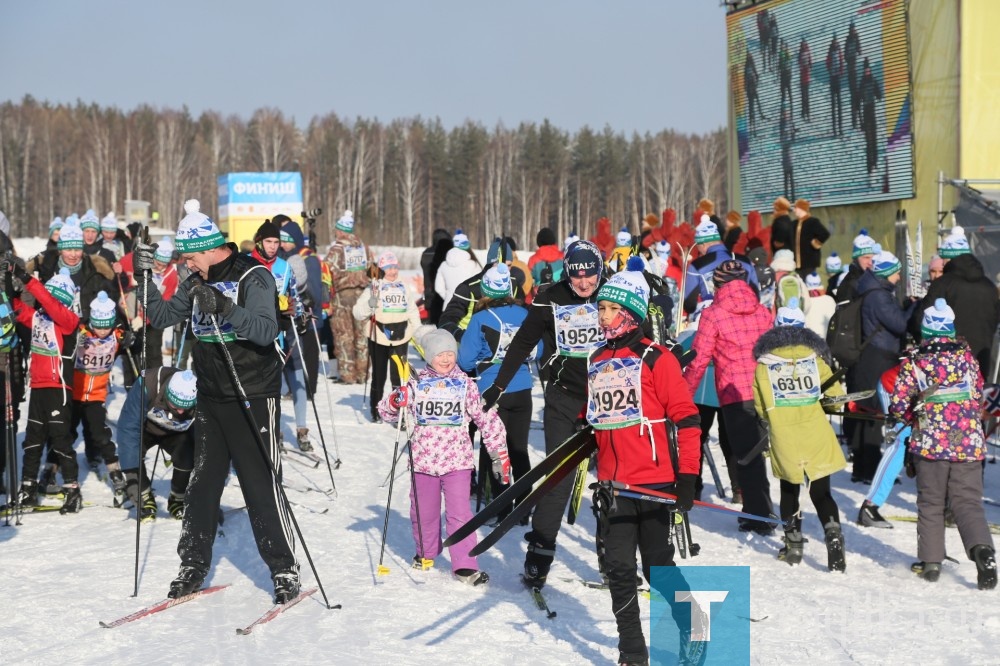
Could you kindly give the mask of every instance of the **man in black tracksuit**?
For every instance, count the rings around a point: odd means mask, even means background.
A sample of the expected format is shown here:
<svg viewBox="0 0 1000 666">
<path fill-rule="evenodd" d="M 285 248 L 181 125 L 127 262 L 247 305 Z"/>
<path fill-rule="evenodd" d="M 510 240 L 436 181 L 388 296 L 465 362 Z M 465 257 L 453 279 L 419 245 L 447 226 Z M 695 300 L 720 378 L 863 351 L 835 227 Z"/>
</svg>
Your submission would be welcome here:
<svg viewBox="0 0 1000 666">
<path fill-rule="evenodd" d="M 176 599 L 200 588 L 209 570 L 221 496 L 231 466 L 236 470 L 259 551 L 272 574 L 276 603 L 286 603 L 299 593 L 298 565 L 294 554 L 294 539 L 287 508 L 281 500 L 279 438 L 281 363 L 275 340 L 278 334 L 277 288 L 269 270 L 253 258 L 239 253 L 235 244 L 225 242 L 214 222 L 200 212 L 197 201 L 185 202 L 186 217 L 180 223 L 176 238 L 177 249 L 192 272 L 170 300 L 163 300 L 155 287 L 149 289 L 148 317 L 152 326 L 166 328 L 190 317 L 191 329 L 200 342 L 193 350 L 193 371 L 197 375 L 198 413 L 194 427 L 194 467 L 185 498 L 186 507 L 178 549 L 182 561 L 179 574 L 171 584 L 168 596 Z M 135 272 L 149 281 L 153 247 L 141 243 L 135 250 Z M 252 419 L 245 413 L 241 394 L 246 395 Z M 270 462 L 263 457 L 258 438 L 262 438 Z M 242 390 L 238 390 L 231 372 L 236 371 Z M 225 344 L 232 364 L 221 347 Z M 279 475 L 272 475 L 271 464 Z"/>
<path fill-rule="evenodd" d="M 545 389 L 544 431 L 547 456 L 575 433 L 587 399 L 587 370 L 590 353 L 604 344 L 604 337 L 598 324 L 596 298 L 601 281 L 602 258 L 596 246 L 589 241 L 577 241 L 567 248 L 564 263 L 564 278 L 538 293 L 523 323 L 511 342 L 494 384 L 482 394 L 487 408 L 495 404 L 524 361 L 534 350 L 540 340 L 544 340 L 545 348 L 556 352 L 543 362 L 550 366 L 549 381 Z M 555 554 L 555 542 L 575 479 L 570 475 L 539 500 L 532 517 L 532 531 L 525 536 L 529 543 L 526 555 L 524 576 L 527 583 L 533 586 L 543 585 Z"/>
</svg>

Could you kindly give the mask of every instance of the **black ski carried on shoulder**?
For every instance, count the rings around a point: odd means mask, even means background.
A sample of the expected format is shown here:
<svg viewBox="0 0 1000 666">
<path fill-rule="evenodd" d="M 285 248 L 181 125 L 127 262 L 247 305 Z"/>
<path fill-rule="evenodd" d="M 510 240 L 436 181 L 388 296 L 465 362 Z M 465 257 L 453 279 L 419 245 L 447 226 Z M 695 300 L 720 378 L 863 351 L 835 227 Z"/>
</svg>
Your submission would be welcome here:
<svg viewBox="0 0 1000 666">
<path fill-rule="evenodd" d="M 596 441 L 591 434 L 589 438 L 547 476 L 541 484 L 537 487 L 522 501 L 517 505 L 503 521 L 470 550 L 470 555 L 478 556 L 494 545 L 511 529 L 527 516 L 544 495 L 548 493 L 566 478 L 570 473 L 574 472 L 579 464 L 588 458 L 596 448 Z"/>
<path fill-rule="evenodd" d="M 445 540 L 443 546 L 447 547 L 460 542 L 511 505 L 517 497 L 531 489 L 538 480 L 547 476 L 559 467 L 567 466 L 567 470 L 574 468 L 596 448 L 592 427 L 588 426 L 576 433 L 518 479 L 486 506 Z M 518 505 L 510 515 L 516 514 L 520 506 L 527 504 L 528 498 Z M 587 452 L 583 457 L 576 457 L 577 452 L 585 448 Z M 531 506 L 526 510 L 518 515 L 518 520 L 530 511 Z"/>
</svg>

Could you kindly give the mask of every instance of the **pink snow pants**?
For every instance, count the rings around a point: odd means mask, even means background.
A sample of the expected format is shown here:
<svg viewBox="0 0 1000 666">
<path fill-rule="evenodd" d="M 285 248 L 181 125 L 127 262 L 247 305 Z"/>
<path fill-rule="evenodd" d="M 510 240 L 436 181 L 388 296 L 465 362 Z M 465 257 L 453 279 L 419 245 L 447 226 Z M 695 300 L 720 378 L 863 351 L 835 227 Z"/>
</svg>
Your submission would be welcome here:
<svg viewBox="0 0 1000 666">
<path fill-rule="evenodd" d="M 470 506 L 470 470 L 459 470 L 439 476 L 415 473 L 415 488 L 411 488 L 410 499 L 411 503 L 410 514 L 414 541 L 417 546 L 417 554 L 427 559 L 433 559 L 442 552 L 441 523 L 441 498 L 444 494 L 447 531 L 451 534 L 473 517 Z M 452 570 L 467 569 L 478 570 L 477 559 L 468 553 L 478 542 L 475 532 L 449 548 Z M 419 504 L 419 531 L 417 514 Z M 421 533 L 423 538 L 421 549 Z"/>
</svg>

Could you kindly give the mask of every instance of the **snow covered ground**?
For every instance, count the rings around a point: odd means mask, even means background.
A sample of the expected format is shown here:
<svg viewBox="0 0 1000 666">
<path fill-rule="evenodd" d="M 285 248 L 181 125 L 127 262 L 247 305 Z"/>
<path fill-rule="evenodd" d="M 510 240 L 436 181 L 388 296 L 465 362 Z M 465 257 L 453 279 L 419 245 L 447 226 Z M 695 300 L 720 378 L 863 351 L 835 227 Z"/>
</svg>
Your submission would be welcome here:
<svg viewBox="0 0 1000 666">
<path fill-rule="evenodd" d="M 0 527 L 0 604 L 4 619 L 0 632 L 0 664 L 35 664 L 68 657 L 72 662 L 209 663 L 579 664 L 615 663 L 617 632 L 607 592 L 584 587 L 577 580 L 597 578 L 589 497 L 576 526 L 564 526 L 545 594 L 558 618 L 546 619 L 519 582 L 527 528 L 515 528 L 479 561 L 492 578 L 486 589 L 469 588 L 451 579 L 446 555 L 427 573 L 407 567 L 415 549 L 409 528 L 408 476 L 400 465 L 393 490 L 385 560 L 389 575 L 376 575 L 388 488 L 382 486 L 392 464 L 395 427 L 368 423 L 360 389 L 330 383 L 332 415 L 322 388 L 316 400 L 331 456 L 335 437 L 344 466 L 334 472 L 338 494 L 327 498 L 330 481 L 325 465 L 312 469 L 286 460 L 284 467 L 289 496 L 330 602 L 344 608 L 327 611 L 319 593 L 248 636 L 237 636 L 234 628 L 248 624 L 271 605 L 271 581 L 255 549 L 245 511 L 230 513 L 216 542 L 210 584 L 232 583 L 227 590 L 116 629 L 101 629 L 97 622 L 112 620 L 163 598 L 178 566 L 176 546 L 181 524 L 164 512 L 170 473 L 159 463 L 154 486 L 161 507 L 157 522 L 141 527 L 139 597 L 131 598 L 136 525 L 125 511 L 111 507 L 111 490 L 92 473 L 83 481 L 84 511 L 77 515 L 27 514 L 19 527 Z M 694 537 L 702 553 L 684 564 L 751 566 L 752 618 L 766 618 L 752 624 L 752 660 L 760 664 L 1000 663 L 994 646 L 1000 623 L 996 593 L 976 591 L 976 567 L 964 557 L 957 529 L 948 529 L 948 550 L 959 562 L 946 564 L 940 582 L 929 585 L 908 571 L 916 552 L 916 524 L 896 521 L 893 531 L 863 529 L 852 523 L 866 487 L 850 483 L 847 471 L 835 475 L 833 492 L 841 508 L 848 554 L 847 574 L 827 573 L 822 530 L 804 492 L 806 560 L 795 569 L 775 560 L 781 538 L 739 534 L 732 518 L 702 511 L 693 511 Z M 904 477 L 883 513 L 894 516 L 914 516 L 914 482 Z M 1000 501 L 1000 468 L 986 465 L 986 496 Z M 109 413 L 113 428 L 125 397 L 118 368 Z M 244 505 L 234 477 L 223 495 L 224 508 Z M 534 461 L 544 454 L 542 431 L 529 433 Z M 722 502 L 706 467 L 704 500 Z M 292 439 L 291 402 L 282 401 L 285 436 Z M 300 548 L 305 587 L 316 583 Z M 26 257 L 38 250 L 20 238 L 17 249 Z M 987 505 L 988 520 L 1000 523 L 1000 507 Z M 536 422 L 540 423 L 542 396 L 535 392 Z M 713 451 L 721 466 L 723 456 L 713 441 Z M 648 601 L 641 602 L 648 622 Z"/>
<path fill-rule="evenodd" d="M 216 542 L 210 584 L 233 583 L 225 591 L 112 630 L 97 626 L 162 598 L 177 569 L 176 543 L 181 525 L 163 510 L 169 482 L 160 463 L 154 485 L 161 506 L 158 519 L 141 530 L 139 598 L 131 598 L 135 525 L 124 510 L 111 508 L 111 490 L 91 473 L 82 484 L 87 507 L 79 515 L 28 514 L 19 527 L 0 527 L 0 607 L 5 609 L 0 642 L 0 663 L 45 663 L 59 655 L 76 662 L 243 663 L 552 664 L 613 663 L 617 657 L 615 625 L 607 592 L 586 588 L 574 580 L 597 578 L 592 545 L 593 516 L 584 510 L 577 525 L 563 528 L 546 595 L 558 618 L 546 619 L 519 582 L 525 528 L 516 528 L 479 561 L 493 578 L 487 589 L 469 588 L 451 579 L 444 555 L 428 573 L 407 568 L 414 549 L 408 518 L 408 476 L 400 466 L 394 487 L 385 561 L 391 573 L 376 576 L 387 489 L 382 486 L 392 462 L 395 427 L 367 422 L 359 389 L 331 384 L 334 430 L 322 390 L 317 402 L 332 455 L 335 431 L 343 466 L 334 472 L 338 493 L 332 498 L 305 488 L 329 489 L 326 465 L 315 470 L 286 460 L 284 467 L 291 501 L 331 603 L 344 605 L 342 610 L 325 610 L 318 594 L 245 638 L 234 632 L 270 606 L 271 582 L 255 550 L 245 511 L 229 515 Z M 752 617 L 765 619 L 752 625 L 753 662 L 763 664 L 997 663 L 994 637 L 1000 628 L 996 593 L 975 590 L 975 566 L 964 558 L 957 530 L 948 530 L 948 548 L 961 564 L 948 564 L 938 584 L 926 584 L 908 571 L 916 549 L 915 524 L 899 522 L 892 531 L 863 530 L 852 523 L 863 489 L 842 472 L 835 479 L 835 495 L 845 516 L 848 569 L 845 575 L 826 572 L 822 530 L 808 506 L 806 560 L 794 569 L 774 559 L 781 540 L 738 533 L 732 518 L 694 511 L 694 538 L 703 548 L 693 565 L 750 565 L 752 573 Z M 904 479 L 884 513 L 912 516 L 916 493 L 912 480 Z M 243 506 L 234 477 L 223 495 L 223 507 Z M 109 408 L 113 422 L 125 397 L 119 381 Z M 997 466 L 987 465 L 987 495 L 997 495 Z M 542 457 L 542 432 L 530 431 L 534 459 Z M 285 437 L 292 437 L 291 404 L 283 401 Z M 313 585 L 316 579 L 303 558 L 303 583 Z M 706 500 L 718 500 L 706 468 Z M 1000 521 L 1000 509 L 988 506 L 990 521 Z"/>
</svg>

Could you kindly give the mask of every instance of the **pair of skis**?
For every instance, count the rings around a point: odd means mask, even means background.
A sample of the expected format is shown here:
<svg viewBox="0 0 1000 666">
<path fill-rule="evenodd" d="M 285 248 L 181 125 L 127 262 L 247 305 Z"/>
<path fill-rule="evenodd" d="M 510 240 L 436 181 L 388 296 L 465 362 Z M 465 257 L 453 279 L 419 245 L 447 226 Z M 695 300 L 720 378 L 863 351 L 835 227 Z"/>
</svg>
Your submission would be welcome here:
<svg viewBox="0 0 1000 666">
<path fill-rule="evenodd" d="M 178 598 L 168 598 L 112 621 L 99 623 L 101 627 L 110 629 L 142 619 L 196 599 L 202 598 L 228 588 L 231 584 L 220 585 L 208 587 Z M 268 623 L 287 610 L 317 592 L 318 588 L 313 588 L 303 591 L 295 598 L 284 604 L 275 604 L 267 611 L 247 626 L 235 629 L 238 635 L 249 635 L 258 626 Z M 339 604 L 333 608 L 339 608 Z"/>
<path fill-rule="evenodd" d="M 299 449 L 284 445 L 282 445 L 281 450 L 282 455 L 290 461 L 313 468 L 318 468 L 323 461 L 320 457 L 310 452 L 306 452 Z"/>
<path fill-rule="evenodd" d="M 597 449 L 592 427 L 588 426 L 575 434 L 509 487 L 444 541 L 443 546 L 447 547 L 459 543 L 510 506 L 514 499 L 534 486 L 536 481 L 543 479 L 541 483 L 521 502 L 488 534 L 469 552 L 473 556 L 478 556 L 493 546 L 511 529 L 525 517 L 545 494 L 549 492 L 586 460 Z M 676 496 L 645 488 L 613 481 L 612 486 L 616 495 L 670 504 L 676 504 Z M 693 505 L 698 508 L 714 511 L 730 516 L 771 523 L 778 519 L 771 517 L 764 517 L 739 511 L 710 503 L 696 500 Z"/>
<path fill-rule="evenodd" d="M 550 491 L 586 460 L 597 449 L 592 427 L 587 426 L 569 438 L 530 470 L 518 479 L 445 540 L 443 546 L 447 547 L 460 542 L 488 523 L 511 505 L 517 497 L 531 489 L 538 480 L 543 481 L 533 490 L 478 544 L 469 553 L 474 556 L 480 555 L 495 544 L 505 534 L 529 514 L 540 498 Z"/>
<path fill-rule="evenodd" d="M 922 270 L 922 251 L 923 247 L 922 232 L 922 220 L 917 222 L 915 241 L 912 242 L 905 210 L 899 210 L 896 216 L 896 226 L 899 231 L 905 230 L 905 252 L 907 267 L 907 296 L 920 299 L 926 295 L 926 290 L 923 283 Z"/>
</svg>

